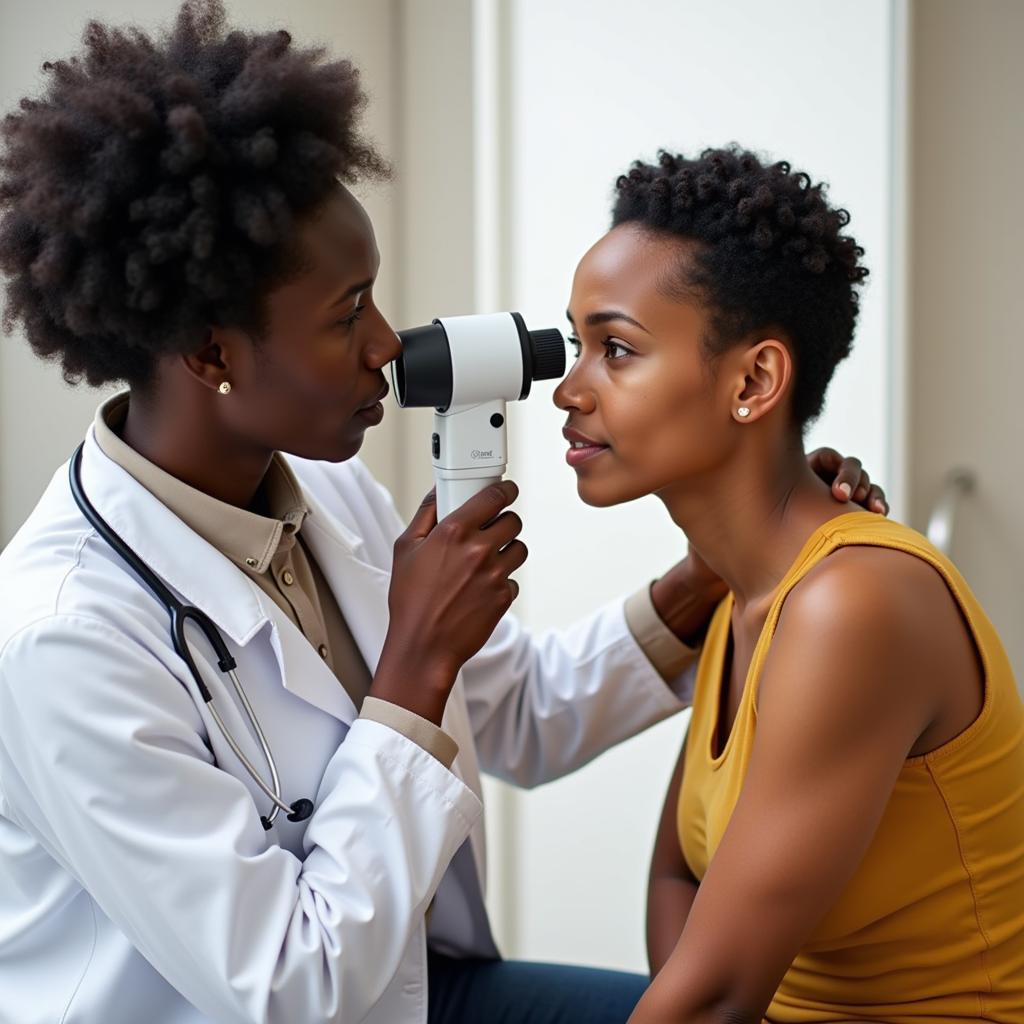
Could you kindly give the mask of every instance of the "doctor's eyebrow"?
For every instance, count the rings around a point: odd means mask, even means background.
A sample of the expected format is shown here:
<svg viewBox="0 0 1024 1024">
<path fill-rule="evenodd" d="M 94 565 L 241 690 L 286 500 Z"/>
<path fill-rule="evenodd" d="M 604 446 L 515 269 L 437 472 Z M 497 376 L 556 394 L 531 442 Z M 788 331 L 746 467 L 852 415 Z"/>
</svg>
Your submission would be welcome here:
<svg viewBox="0 0 1024 1024">
<path fill-rule="evenodd" d="M 332 308 L 340 304 L 352 296 L 360 293 L 370 288 L 375 280 L 371 278 L 350 286 L 346 291 L 337 297 L 329 304 L 328 308 Z"/>
<path fill-rule="evenodd" d="M 615 310 L 590 312 L 585 319 L 586 326 L 595 326 L 614 321 L 624 321 L 638 328 L 646 333 L 651 333 L 641 323 L 623 312 Z M 575 321 L 567 308 L 566 316 L 572 326 L 576 326 Z"/>
</svg>

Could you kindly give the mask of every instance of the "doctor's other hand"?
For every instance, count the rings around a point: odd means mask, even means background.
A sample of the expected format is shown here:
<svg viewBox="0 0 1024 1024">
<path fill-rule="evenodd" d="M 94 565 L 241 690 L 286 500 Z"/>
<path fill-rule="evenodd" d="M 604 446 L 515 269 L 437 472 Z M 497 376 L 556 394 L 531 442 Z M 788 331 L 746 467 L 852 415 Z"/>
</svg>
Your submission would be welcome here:
<svg viewBox="0 0 1024 1024">
<path fill-rule="evenodd" d="M 861 461 L 854 457 L 844 457 L 832 448 L 822 447 L 810 453 L 807 458 L 811 469 L 826 483 L 830 485 L 833 498 L 842 503 L 852 501 L 869 511 L 887 515 L 889 508 L 884 491 L 876 484 L 871 483 L 868 473 L 863 470 Z"/>
<path fill-rule="evenodd" d="M 658 614 L 680 640 L 693 646 L 700 644 L 714 611 L 727 589 L 720 578 L 692 548 L 687 556 L 651 586 L 651 597 Z M 840 504 L 852 502 L 872 512 L 888 515 L 889 507 L 883 489 L 872 483 L 860 460 L 854 457 L 844 457 L 833 448 L 823 447 L 810 453 L 807 458 L 811 469 L 830 487 L 833 498 Z"/>
<path fill-rule="evenodd" d="M 370 694 L 399 705 L 439 725 L 447 700 L 461 666 L 481 649 L 518 594 L 518 584 L 508 577 L 526 562 L 528 551 L 518 537 L 523 527 L 519 516 L 507 509 L 518 497 L 518 487 L 509 480 L 485 488 L 438 523 L 434 491 L 427 495 L 405 532 L 396 541 L 389 597 L 389 627 Z"/>
</svg>

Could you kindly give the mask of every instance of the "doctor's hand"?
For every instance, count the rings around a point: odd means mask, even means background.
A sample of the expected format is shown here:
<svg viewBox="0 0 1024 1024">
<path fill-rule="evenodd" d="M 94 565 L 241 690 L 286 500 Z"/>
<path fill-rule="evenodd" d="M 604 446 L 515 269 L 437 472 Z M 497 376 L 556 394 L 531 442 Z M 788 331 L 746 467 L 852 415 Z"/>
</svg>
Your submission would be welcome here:
<svg viewBox="0 0 1024 1024">
<path fill-rule="evenodd" d="M 826 483 L 830 485 L 832 496 L 841 503 L 852 502 L 860 505 L 869 511 L 887 515 L 889 508 L 884 491 L 876 484 L 872 484 L 867 472 L 863 470 L 861 461 L 854 457 L 844 457 L 834 449 L 823 447 L 810 453 L 807 457 L 811 469 Z"/>
<path fill-rule="evenodd" d="M 727 589 L 719 576 L 691 549 L 688 555 L 651 586 L 651 597 L 658 614 L 680 640 L 693 646 L 699 646 L 715 608 L 725 595 Z M 809 466 L 830 488 L 833 497 L 839 504 L 854 503 L 872 512 L 887 515 L 889 508 L 884 491 L 871 481 L 860 460 L 854 457 L 844 457 L 834 449 L 822 447 L 807 455 Z"/>
<path fill-rule="evenodd" d="M 370 694 L 404 707 L 439 725 L 454 681 L 463 664 L 481 649 L 518 594 L 518 584 L 508 577 L 526 562 L 528 548 L 517 539 L 523 527 L 518 515 L 505 509 L 518 497 L 518 487 L 509 480 L 487 487 L 438 523 L 434 491 L 426 497 L 406 530 L 396 542 L 389 597 L 390 623 Z"/>
</svg>

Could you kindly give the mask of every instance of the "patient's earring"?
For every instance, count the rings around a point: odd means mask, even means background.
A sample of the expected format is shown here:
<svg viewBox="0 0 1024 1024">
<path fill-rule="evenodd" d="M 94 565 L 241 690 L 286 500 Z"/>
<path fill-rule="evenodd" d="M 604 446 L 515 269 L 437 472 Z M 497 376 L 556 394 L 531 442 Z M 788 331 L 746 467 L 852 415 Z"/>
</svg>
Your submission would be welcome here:
<svg viewBox="0 0 1024 1024">
<path fill-rule="evenodd" d="M 232 390 L 232 386 L 230 382 L 224 381 L 219 385 L 218 390 L 220 394 L 225 395 L 229 394 Z"/>
<path fill-rule="evenodd" d="M 750 409 L 746 406 L 738 407 L 737 414 L 739 417 L 744 418 L 748 417 L 750 413 Z"/>
</svg>

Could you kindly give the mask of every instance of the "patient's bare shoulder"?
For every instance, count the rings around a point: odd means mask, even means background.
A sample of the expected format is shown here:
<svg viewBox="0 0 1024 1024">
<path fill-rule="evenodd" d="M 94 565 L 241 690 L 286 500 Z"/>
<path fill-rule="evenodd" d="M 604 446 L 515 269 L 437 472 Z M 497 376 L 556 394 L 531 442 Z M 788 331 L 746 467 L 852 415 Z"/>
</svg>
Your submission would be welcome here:
<svg viewBox="0 0 1024 1024">
<path fill-rule="evenodd" d="M 967 627 L 956 600 L 938 569 L 920 557 L 901 550 L 857 544 L 840 548 L 819 563 L 795 586 L 786 603 L 790 609 L 798 609 L 802 619 L 841 615 L 855 625 L 870 628 L 882 636 L 896 636 L 901 633 L 911 642 L 916 638 L 933 642 L 936 626 L 966 634 Z"/>
<path fill-rule="evenodd" d="M 778 629 L 818 639 L 833 657 L 842 657 L 862 667 L 859 676 L 864 686 L 878 685 L 890 699 L 898 692 L 932 705 L 937 721 L 945 716 L 944 705 L 958 704 L 958 721 L 976 707 L 981 689 L 980 671 L 973 639 L 957 601 L 940 572 L 924 559 L 900 550 L 867 545 L 842 547 L 811 569 L 786 598 Z"/>
</svg>

